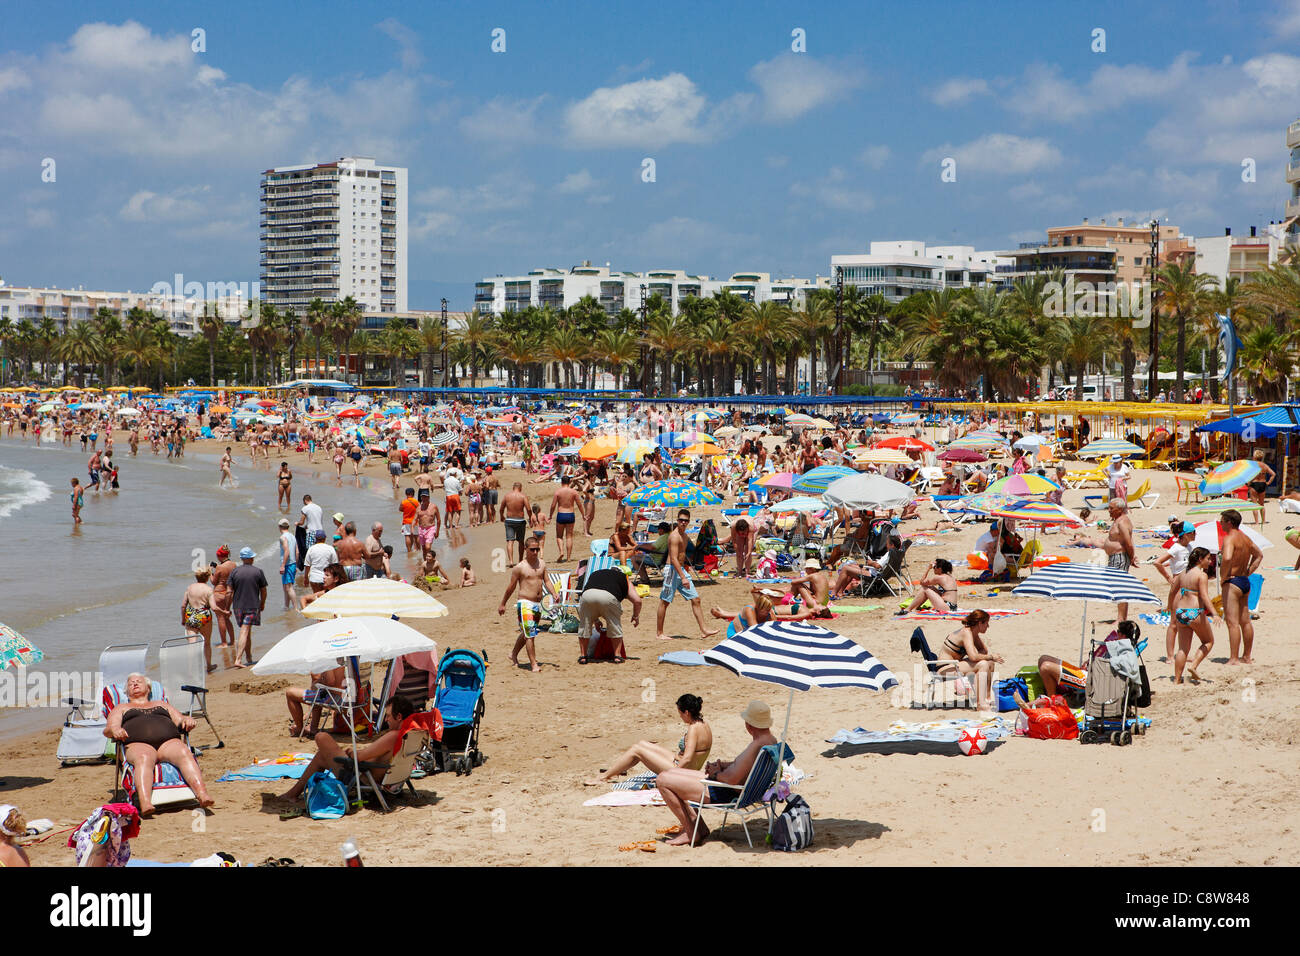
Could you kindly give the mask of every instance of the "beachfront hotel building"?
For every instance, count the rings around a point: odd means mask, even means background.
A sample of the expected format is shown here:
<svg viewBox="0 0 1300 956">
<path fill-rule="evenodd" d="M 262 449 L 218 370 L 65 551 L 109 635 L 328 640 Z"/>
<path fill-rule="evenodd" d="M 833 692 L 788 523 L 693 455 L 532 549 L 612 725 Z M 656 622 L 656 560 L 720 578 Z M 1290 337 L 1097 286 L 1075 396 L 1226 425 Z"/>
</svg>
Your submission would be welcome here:
<svg viewBox="0 0 1300 956">
<path fill-rule="evenodd" d="M 891 302 L 898 302 L 915 293 L 951 288 L 969 288 L 993 284 L 998 265 L 1009 266 L 1013 260 L 1000 257 L 998 253 L 976 251 L 972 245 L 928 246 L 922 241 L 871 241 L 868 252 L 832 255 L 830 283 L 834 283 L 841 269 L 845 286 L 856 286 L 866 295 L 880 294 Z"/>
<path fill-rule="evenodd" d="M 1198 237 L 1193 240 L 1190 255 L 1194 257 L 1195 271 L 1199 274 L 1211 275 L 1217 278 L 1221 289 L 1229 278 L 1244 280 L 1251 274 L 1265 269 L 1277 263 L 1280 253 L 1286 242 L 1283 223 L 1270 223 L 1261 229 L 1254 226 L 1249 227 L 1249 235 L 1234 235 L 1229 227 L 1221 237 Z"/>
<path fill-rule="evenodd" d="M 1285 242 L 1290 245 L 1300 245 L 1300 118 L 1288 126 L 1286 141 L 1289 152 L 1285 175 L 1289 193 L 1284 209 L 1285 231 Z"/>
<path fill-rule="evenodd" d="M 1012 260 L 1011 266 L 999 266 L 997 272 L 998 283 L 1005 287 L 1019 280 L 1059 270 L 1076 282 L 1132 284 L 1149 278 L 1151 237 L 1149 224 L 1126 225 L 1122 217 L 1109 226 L 1104 218 L 1095 224 L 1084 218 L 1080 225 L 1048 228 L 1046 242 L 1025 242 L 1015 249 L 1000 254 Z M 1190 239 L 1181 235 L 1178 226 L 1160 225 L 1158 229 L 1158 248 L 1162 263 L 1166 254 L 1190 247 Z"/>
<path fill-rule="evenodd" d="M 38 326 L 47 318 L 53 321 L 60 333 L 65 332 L 74 324 L 95 318 L 101 309 L 106 309 L 121 322 L 125 323 L 131 310 L 138 308 L 148 313 L 166 318 L 172 331 L 187 336 L 197 334 L 204 306 L 220 315 L 230 324 L 238 324 L 250 309 L 249 298 L 238 293 L 216 296 L 212 298 L 175 296 L 169 293 L 95 291 L 79 288 L 13 287 L 0 280 L 0 319 L 8 319 L 15 324 L 27 320 Z"/>
<path fill-rule="evenodd" d="M 367 314 L 400 314 L 408 311 L 407 206 L 407 171 L 404 167 L 385 166 L 368 157 L 344 157 L 335 162 L 273 168 L 263 171 L 260 186 L 260 277 L 262 299 L 280 309 L 291 307 L 301 314 L 315 297 L 330 302 L 352 296 Z"/>
<path fill-rule="evenodd" d="M 725 280 L 677 269 L 658 269 L 641 272 L 616 271 L 608 264 L 597 267 L 586 261 L 567 270 L 555 268 L 536 269 L 522 275 L 485 278 L 476 283 L 474 309 L 481 314 L 499 315 L 532 307 L 569 308 L 588 296 L 594 298 L 611 317 L 623 309 L 640 310 L 643 300 L 658 295 L 678 314 L 687 298 L 709 298 L 725 290 L 748 302 L 758 303 L 773 301 L 798 308 L 805 303 L 808 290 L 818 287 L 818 279 L 775 279 L 767 272 L 737 272 Z"/>
</svg>

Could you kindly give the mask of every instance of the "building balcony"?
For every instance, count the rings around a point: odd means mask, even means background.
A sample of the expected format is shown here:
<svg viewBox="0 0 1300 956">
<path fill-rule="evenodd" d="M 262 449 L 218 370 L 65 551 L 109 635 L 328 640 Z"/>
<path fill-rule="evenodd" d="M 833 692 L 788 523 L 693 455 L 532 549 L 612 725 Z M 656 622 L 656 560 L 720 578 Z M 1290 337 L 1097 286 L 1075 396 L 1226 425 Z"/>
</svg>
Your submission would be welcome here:
<svg viewBox="0 0 1300 956">
<path fill-rule="evenodd" d="M 1287 140 L 1286 144 L 1288 148 L 1300 146 L 1300 119 L 1289 125 L 1287 136 Z"/>
<path fill-rule="evenodd" d="M 1300 216 L 1300 195 L 1287 201 L 1285 208 L 1285 218 L 1291 218 Z"/>
<path fill-rule="evenodd" d="M 1291 161 L 1286 168 L 1286 182 L 1293 183 L 1300 181 L 1300 161 Z"/>
</svg>

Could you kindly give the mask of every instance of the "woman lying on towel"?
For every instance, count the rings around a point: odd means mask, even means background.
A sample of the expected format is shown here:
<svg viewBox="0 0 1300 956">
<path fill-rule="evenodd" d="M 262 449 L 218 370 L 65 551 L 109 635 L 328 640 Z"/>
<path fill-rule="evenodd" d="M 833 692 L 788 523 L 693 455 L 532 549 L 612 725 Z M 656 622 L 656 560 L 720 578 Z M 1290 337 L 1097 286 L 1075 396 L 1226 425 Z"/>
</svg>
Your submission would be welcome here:
<svg viewBox="0 0 1300 956">
<path fill-rule="evenodd" d="M 317 752 L 292 788 L 281 795 L 282 799 L 296 801 L 301 798 L 309 780 L 319 770 L 330 770 L 346 784 L 352 781 L 354 772 L 352 748 L 341 745 L 325 732 L 316 734 Z M 356 751 L 356 759 L 361 762 L 389 763 L 400 747 L 401 729 L 406 718 L 415 712 L 413 704 L 404 697 L 393 697 L 389 702 L 386 711 L 385 732 L 369 744 Z M 383 769 L 376 769 L 372 772 L 377 783 L 381 782 L 384 775 Z M 340 757 L 346 758 L 346 765 L 340 765 L 335 760 Z"/>
<path fill-rule="evenodd" d="M 191 717 L 183 715 L 167 702 L 150 699 L 150 681 L 143 675 L 136 673 L 128 676 L 125 688 L 127 699 L 115 707 L 108 715 L 104 735 L 125 745 L 125 760 L 133 766 L 141 817 L 149 817 L 155 810 L 151 800 L 155 766 L 160 760 L 174 765 L 203 808 L 211 807 L 214 802 L 207 792 L 194 756 L 183 738 L 183 733 L 192 730 L 196 723 Z"/>
<path fill-rule="evenodd" d="M 712 732 L 702 716 L 702 699 L 695 695 L 683 694 L 676 702 L 678 716 L 689 727 L 678 743 L 676 755 L 658 744 L 643 740 L 628 749 L 597 777 L 583 781 L 585 786 L 597 786 L 605 784 L 641 763 L 652 773 L 658 774 L 668 769 L 679 767 L 695 770 L 704 765 L 712 746 Z"/>
<path fill-rule="evenodd" d="M 761 623 L 766 623 L 777 619 L 785 621 L 798 621 L 817 616 L 818 612 L 806 608 L 797 612 L 792 611 L 789 605 L 774 605 L 770 594 L 775 593 L 761 587 L 755 587 L 750 590 L 754 597 L 754 603 L 741 608 L 738 612 L 729 612 L 717 607 L 712 608 L 710 612 L 713 617 L 729 621 L 726 637 L 728 640 L 737 633 Z"/>
</svg>

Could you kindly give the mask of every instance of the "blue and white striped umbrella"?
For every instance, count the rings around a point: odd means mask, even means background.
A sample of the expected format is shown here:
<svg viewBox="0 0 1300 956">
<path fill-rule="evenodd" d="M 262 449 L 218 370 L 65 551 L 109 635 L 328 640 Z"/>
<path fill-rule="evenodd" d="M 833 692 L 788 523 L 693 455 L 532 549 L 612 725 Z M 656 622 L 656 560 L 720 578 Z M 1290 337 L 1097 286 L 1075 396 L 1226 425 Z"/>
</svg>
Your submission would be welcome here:
<svg viewBox="0 0 1300 956">
<path fill-rule="evenodd" d="M 801 475 L 792 482 L 792 491 L 819 495 L 825 492 L 831 483 L 839 478 L 859 474 L 855 469 L 837 465 L 822 465 L 813 468 Z"/>
<path fill-rule="evenodd" d="M 443 446 L 457 441 L 457 436 L 451 432 L 441 432 L 433 437 L 430 442 L 435 446 Z"/>
<path fill-rule="evenodd" d="M 898 684 L 894 675 L 865 649 L 840 634 L 804 621 L 772 621 L 744 629 L 702 654 L 707 663 L 720 665 L 742 676 L 801 690 L 817 687 L 859 687 L 880 691 Z"/>
<path fill-rule="evenodd" d="M 1039 596 L 1059 600 L 1084 600 L 1079 661 L 1084 661 L 1084 648 L 1087 620 L 1087 602 L 1091 600 L 1113 603 L 1163 604 L 1161 600 L 1140 580 L 1125 571 L 1102 566 L 1068 563 L 1059 563 L 1045 568 L 1035 573 L 1025 582 L 1014 588 L 1012 594 L 1019 596 Z"/>
</svg>

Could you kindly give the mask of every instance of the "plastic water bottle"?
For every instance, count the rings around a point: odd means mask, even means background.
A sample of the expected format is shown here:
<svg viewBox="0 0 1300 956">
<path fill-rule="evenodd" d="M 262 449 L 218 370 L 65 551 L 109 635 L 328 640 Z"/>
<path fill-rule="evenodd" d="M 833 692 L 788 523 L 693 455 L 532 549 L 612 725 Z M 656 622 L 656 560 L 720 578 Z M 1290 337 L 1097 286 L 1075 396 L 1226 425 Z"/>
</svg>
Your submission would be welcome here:
<svg viewBox="0 0 1300 956">
<path fill-rule="evenodd" d="M 344 867 L 363 867 L 363 863 L 354 839 L 350 838 L 341 846 Z"/>
</svg>

